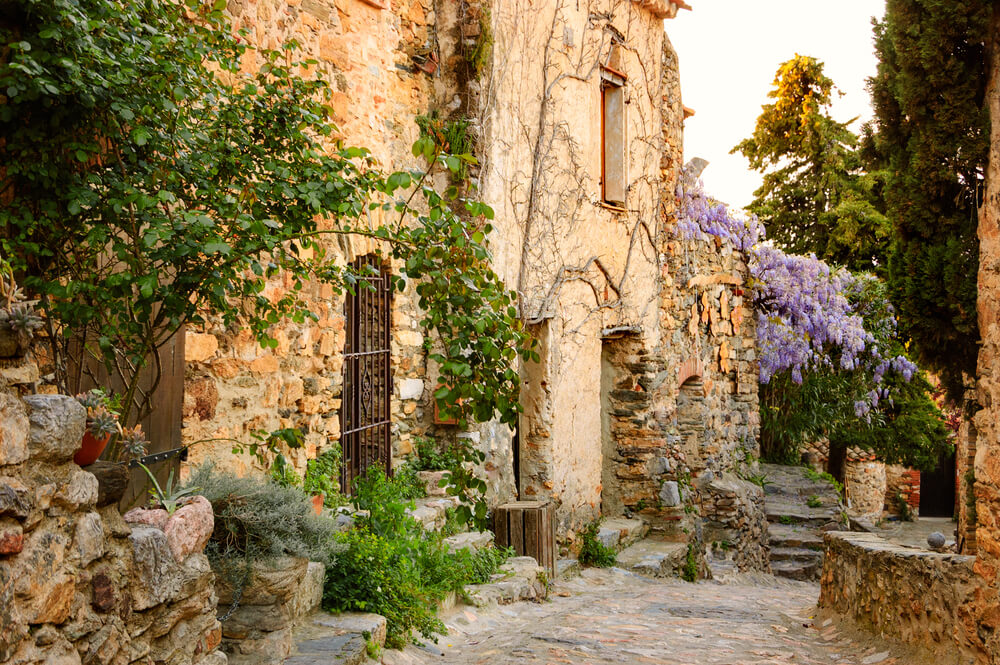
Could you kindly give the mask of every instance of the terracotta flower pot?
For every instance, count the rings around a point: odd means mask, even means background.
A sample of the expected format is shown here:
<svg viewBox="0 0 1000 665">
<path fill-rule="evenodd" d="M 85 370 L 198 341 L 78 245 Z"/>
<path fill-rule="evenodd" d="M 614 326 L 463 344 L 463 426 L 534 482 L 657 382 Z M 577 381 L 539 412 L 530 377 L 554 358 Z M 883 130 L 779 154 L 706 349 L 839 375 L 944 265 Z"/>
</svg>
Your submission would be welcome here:
<svg viewBox="0 0 1000 665">
<path fill-rule="evenodd" d="M 321 516 L 325 501 L 325 494 L 321 493 L 320 494 L 312 495 L 311 498 L 313 508 L 317 516 Z"/>
<path fill-rule="evenodd" d="M 111 434 L 106 434 L 100 439 L 96 438 L 91 432 L 87 431 L 83 436 L 80 449 L 74 454 L 74 462 L 81 466 L 86 466 L 94 463 L 100 456 L 111 438 Z"/>
</svg>

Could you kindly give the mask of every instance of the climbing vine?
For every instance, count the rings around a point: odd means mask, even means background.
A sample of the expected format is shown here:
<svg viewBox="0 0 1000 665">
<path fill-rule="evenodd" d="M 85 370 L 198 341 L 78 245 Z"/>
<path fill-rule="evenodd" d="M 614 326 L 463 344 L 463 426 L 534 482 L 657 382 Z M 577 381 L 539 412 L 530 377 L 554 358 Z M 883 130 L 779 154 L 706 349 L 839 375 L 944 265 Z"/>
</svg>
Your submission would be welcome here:
<svg viewBox="0 0 1000 665">
<path fill-rule="evenodd" d="M 831 471 L 837 476 L 848 446 L 875 449 L 883 460 L 921 467 L 933 466 L 947 441 L 943 418 L 930 396 L 931 385 L 906 354 L 897 334 L 897 324 L 884 282 L 869 274 L 853 274 L 843 269 L 836 269 L 812 256 L 790 255 L 765 242 L 765 229 L 755 217 L 742 215 L 708 196 L 698 181 L 686 176 L 678 187 L 680 215 L 677 231 L 683 238 L 722 238 L 749 256 L 751 296 L 757 316 L 756 329 L 759 366 L 762 456 L 778 462 L 798 462 L 798 445 L 806 438 L 829 437 L 831 449 Z"/>
</svg>

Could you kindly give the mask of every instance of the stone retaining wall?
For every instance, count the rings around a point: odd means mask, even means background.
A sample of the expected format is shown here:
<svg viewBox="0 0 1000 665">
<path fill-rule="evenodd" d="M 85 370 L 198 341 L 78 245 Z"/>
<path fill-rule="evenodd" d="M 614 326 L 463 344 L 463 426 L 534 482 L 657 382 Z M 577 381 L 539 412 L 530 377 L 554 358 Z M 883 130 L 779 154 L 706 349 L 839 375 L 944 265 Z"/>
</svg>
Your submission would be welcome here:
<svg viewBox="0 0 1000 665">
<path fill-rule="evenodd" d="M 975 622 L 968 605 L 977 592 L 977 577 L 973 571 L 974 557 L 933 552 L 892 544 L 872 534 L 862 533 L 832 532 L 825 535 L 825 551 L 819 604 L 822 614 L 835 613 L 856 623 L 860 628 L 930 651 L 938 663 L 971 663 L 983 656 L 982 645 L 975 629 Z"/>
<path fill-rule="evenodd" d="M 71 461 L 85 430 L 86 411 L 74 398 L 58 395 L 35 395 L 22 399 L 7 392 L 0 392 L 0 661 L 8 665 L 50 664 L 55 665 L 126 665 L 130 663 L 169 663 L 173 665 L 224 665 L 227 657 L 216 649 L 222 637 L 216 615 L 214 576 L 202 551 L 211 529 L 211 510 L 205 517 L 203 505 L 186 506 L 159 525 L 128 525 L 114 505 L 98 506 L 98 481 Z M 189 527 L 196 521 L 197 536 Z"/>
<path fill-rule="evenodd" d="M 237 592 L 220 577 L 219 596 L 220 611 L 229 614 L 222 626 L 222 649 L 227 653 L 230 665 L 266 665 L 283 661 L 293 650 L 293 631 L 304 617 L 318 609 L 321 603 L 325 571 L 323 564 L 300 558 L 288 557 L 255 565 L 244 587 L 239 591 L 237 608 L 229 613 Z"/>
</svg>

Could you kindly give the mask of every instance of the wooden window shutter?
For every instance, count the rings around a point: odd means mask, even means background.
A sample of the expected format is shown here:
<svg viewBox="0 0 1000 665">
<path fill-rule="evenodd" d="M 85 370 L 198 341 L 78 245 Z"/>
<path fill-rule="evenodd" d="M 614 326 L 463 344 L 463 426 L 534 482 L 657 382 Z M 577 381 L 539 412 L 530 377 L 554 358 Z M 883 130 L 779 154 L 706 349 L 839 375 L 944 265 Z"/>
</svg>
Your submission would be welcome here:
<svg viewBox="0 0 1000 665">
<path fill-rule="evenodd" d="M 602 166 L 603 200 L 609 204 L 625 207 L 627 186 L 626 131 L 625 76 L 605 68 L 602 72 Z"/>
</svg>

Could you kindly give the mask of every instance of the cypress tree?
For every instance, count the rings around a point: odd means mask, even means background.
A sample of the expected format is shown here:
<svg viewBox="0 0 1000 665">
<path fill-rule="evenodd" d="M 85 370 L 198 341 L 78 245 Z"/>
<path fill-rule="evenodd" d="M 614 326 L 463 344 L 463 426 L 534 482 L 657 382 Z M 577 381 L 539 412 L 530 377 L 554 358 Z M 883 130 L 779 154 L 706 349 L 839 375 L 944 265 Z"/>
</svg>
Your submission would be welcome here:
<svg viewBox="0 0 1000 665">
<path fill-rule="evenodd" d="M 803 255 L 814 253 L 823 260 L 858 271 L 881 272 L 891 231 L 888 221 L 878 206 L 879 180 L 863 172 L 857 149 L 858 137 L 848 128 L 852 121 L 840 122 L 831 117 L 830 108 L 837 91 L 832 80 L 824 74 L 824 63 L 812 57 L 797 54 L 780 65 L 768 96 L 772 101 L 763 106 L 752 136 L 744 140 L 730 151 L 743 153 L 753 169 L 763 174 L 763 181 L 748 209 L 766 225 L 768 238 L 786 252 Z"/>
<path fill-rule="evenodd" d="M 985 0 L 888 0 L 884 20 L 875 22 L 875 45 L 879 60 L 877 74 L 868 80 L 876 118 L 864 131 L 863 146 L 870 168 L 883 170 L 886 210 L 895 230 L 888 265 L 888 281 L 904 334 L 910 338 L 922 364 L 939 374 L 953 397 L 961 394 L 962 373 L 975 374 L 978 336 L 976 302 L 978 260 L 977 217 L 988 150 L 988 115 L 983 103 L 987 79 L 985 49 L 992 4 Z"/>
</svg>

